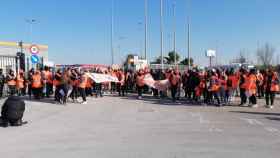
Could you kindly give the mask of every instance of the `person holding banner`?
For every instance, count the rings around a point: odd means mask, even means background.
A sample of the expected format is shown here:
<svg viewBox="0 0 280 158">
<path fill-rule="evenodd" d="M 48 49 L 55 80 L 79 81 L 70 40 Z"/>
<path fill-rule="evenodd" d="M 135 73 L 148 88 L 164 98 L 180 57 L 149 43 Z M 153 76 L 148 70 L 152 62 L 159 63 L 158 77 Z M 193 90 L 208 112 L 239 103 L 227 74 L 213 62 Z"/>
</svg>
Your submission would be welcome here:
<svg viewBox="0 0 280 158">
<path fill-rule="evenodd" d="M 175 102 L 176 102 L 177 97 L 176 97 L 177 95 L 176 94 L 178 93 L 178 89 L 180 86 L 181 82 L 181 78 L 179 73 L 180 72 L 176 70 L 172 70 L 169 76 L 169 81 L 171 85 L 171 91 L 172 101 Z"/>
<path fill-rule="evenodd" d="M 87 104 L 86 95 L 86 90 L 85 92 L 87 81 L 88 81 L 88 77 L 85 72 L 81 72 L 81 76 L 80 80 L 79 89 L 80 94 L 83 100 L 84 101 L 80 104 Z"/>
<path fill-rule="evenodd" d="M 140 69 L 137 74 L 136 78 L 136 82 L 138 94 L 138 99 L 142 99 L 142 95 L 144 86 L 145 86 L 144 79 L 145 78 L 144 71 L 141 69 Z"/>
<path fill-rule="evenodd" d="M 121 96 L 125 96 L 125 78 L 124 74 L 122 70 L 118 70 L 117 75 L 117 77 L 119 82 L 117 84 L 117 89 L 120 97 Z"/>
</svg>

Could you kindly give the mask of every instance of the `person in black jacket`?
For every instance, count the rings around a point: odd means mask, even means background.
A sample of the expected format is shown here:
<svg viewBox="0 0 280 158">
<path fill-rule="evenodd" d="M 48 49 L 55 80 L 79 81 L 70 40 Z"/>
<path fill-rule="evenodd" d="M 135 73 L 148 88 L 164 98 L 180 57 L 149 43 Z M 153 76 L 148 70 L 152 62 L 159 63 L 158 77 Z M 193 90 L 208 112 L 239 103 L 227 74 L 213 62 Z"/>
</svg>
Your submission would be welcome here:
<svg viewBox="0 0 280 158">
<path fill-rule="evenodd" d="M 0 99 L 3 95 L 3 90 L 5 81 L 5 77 L 3 73 L 3 71 L 4 70 L 0 69 Z"/>
<path fill-rule="evenodd" d="M 21 98 L 16 96 L 12 96 L 7 99 L 2 107 L 1 116 L 2 124 L 0 124 L 4 127 L 8 127 L 10 123 L 11 126 L 20 126 L 27 123 L 28 122 L 23 122 L 22 120 L 25 109 L 25 105 L 24 101 L 20 99 Z"/>
</svg>

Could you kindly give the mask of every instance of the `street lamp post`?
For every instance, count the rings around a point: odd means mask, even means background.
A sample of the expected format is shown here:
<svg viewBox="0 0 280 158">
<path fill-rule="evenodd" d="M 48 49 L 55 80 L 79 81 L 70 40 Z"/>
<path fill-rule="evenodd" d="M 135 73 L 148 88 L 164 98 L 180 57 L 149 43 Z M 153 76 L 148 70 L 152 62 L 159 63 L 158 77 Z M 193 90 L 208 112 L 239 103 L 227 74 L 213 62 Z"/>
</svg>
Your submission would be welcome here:
<svg viewBox="0 0 280 158">
<path fill-rule="evenodd" d="M 176 1 L 174 0 L 173 3 L 172 7 L 173 5 L 173 16 L 174 24 L 173 28 L 174 26 L 173 30 L 174 28 L 173 37 L 173 51 L 175 56 L 174 63 L 175 61 L 175 66 L 177 66 L 177 61 L 176 46 Z"/>
<path fill-rule="evenodd" d="M 148 0 L 145 0 L 145 56 L 144 54 L 145 60 L 148 60 L 147 53 L 148 41 L 147 37 L 148 39 L 147 35 L 148 37 L 147 33 L 148 35 L 147 31 L 148 27 Z"/>
<path fill-rule="evenodd" d="M 30 26 L 30 42 L 33 43 L 32 35 L 33 31 L 33 25 L 38 21 L 34 19 L 27 19 L 25 20 Z"/>
<path fill-rule="evenodd" d="M 113 66 L 114 62 L 114 45 L 113 41 L 114 35 L 114 0 L 111 0 L 111 4 L 112 2 L 111 7 L 111 63 Z"/>
<path fill-rule="evenodd" d="M 190 10 L 191 6 L 189 5 L 191 5 L 190 1 L 192 0 L 188 0 L 186 1 L 190 3 L 187 3 L 189 7 L 189 13 L 187 17 L 187 21 L 188 25 L 187 23 L 188 27 L 187 25 L 188 29 L 188 34 L 187 32 L 188 40 L 188 45 L 187 43 L 188 47 L 188 55 L 187 53 L 188 59 L 188 69 L 190 69 L 191 65 L 191 38 L 190 40 L 191 36 L 191 31 L 190 33 L 191 29 L 191 26 L 190 21 L 191 23 L 190 16 Z"/>
<path fill-rule="evenodd" d="M 160 42 L 161 40 L 160 45 L 161 60 L 161 67 L 162 71 L 164 68 L 164 64 L 163 59 L 164 61 L 163 52 L 163 0 L 160 0 L 160 33 L 161 31 L 160 36 L 161 39 Z"/>
</svg>

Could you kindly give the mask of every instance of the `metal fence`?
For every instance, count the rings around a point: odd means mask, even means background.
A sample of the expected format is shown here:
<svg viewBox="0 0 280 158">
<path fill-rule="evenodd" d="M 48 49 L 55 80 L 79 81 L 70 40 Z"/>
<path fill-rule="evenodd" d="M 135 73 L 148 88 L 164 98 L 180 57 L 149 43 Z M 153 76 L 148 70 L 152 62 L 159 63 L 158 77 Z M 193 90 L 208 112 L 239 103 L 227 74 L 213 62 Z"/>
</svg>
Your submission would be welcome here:
<svg viewBox="0 0 280 158">
<path fill-rule="evenodd" d="M 171 68 L 174 69 L 174 68 L 178 68 L 178 70 L 182 72 L 188 69 L 188 66 L 186 65 L 180 65 L 182 64 L 176 65 L 164 64 L 163 67 L 164 70 Z M 150 67 L 151 69 L 156 70 L 161 70 L 162 68 L 161 64 L 151 64 Z"/>
<path fill-rule="evenodd" d="M 3 73 L 6 74 L 8 74 L 6 73 L 10 70 L 16 71 L 17 64 L 17 60 L 16 56 L 0 56 L 0 68 L 3 69 Z"/>
</svg>

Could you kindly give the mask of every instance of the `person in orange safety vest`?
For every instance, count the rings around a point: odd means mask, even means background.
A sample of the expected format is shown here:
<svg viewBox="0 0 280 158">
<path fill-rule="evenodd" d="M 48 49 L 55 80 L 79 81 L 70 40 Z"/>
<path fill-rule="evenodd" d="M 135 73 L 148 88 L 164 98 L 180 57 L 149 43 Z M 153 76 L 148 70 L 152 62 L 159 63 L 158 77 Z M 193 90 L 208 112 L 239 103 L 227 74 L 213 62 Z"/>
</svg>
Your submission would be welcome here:
<svg viewBox="0 0 280 158">
<path fill-rule="evenodd" d="M 10 70 L 7 76 L 6 81 L 7 79 L 7 83 L 9 90 L 9 94 L 11 95 L 15 95 L 16 93 L 16 76 L 13 70 Z"/>
<path fill-rule="evenodd" d="M 42 77 L 40 71 L 37 70 L 35 73 L 36 74 L 33 74 L 31 83 L 32 89 L 33 94 L 35 99 L 40 99 L 42 95 L 42 89 L 43 87 L 42 80 L 43 82 Z"/>
<path fill-rule="evenodd" d="M 266 107 L 269 108 L 273 108 L 274 106 L 274 101 L 276 92 L 279 92 L 279 78 L 277 73 L 272 70 L 272 68 L 269 68 L 267 71 L 265 76 L 264 79 L 265 96 L 266 100 Z"/>
<path fill-rule="evenodd" d="M 258 107 L 257 102 L 257 97 L 256 99 L 257 91 L 257 82 L 256 69 L 251 69 L 249 74 L 247 78 L 245 83 L 246 87 L 246 94 L 248 98 L 249 96 L 249 106 L 254 107 L 252 108 L 256 108 Z"/>
<path fill-rule="evenodd" d="M 19 97 L 20 96 L 24 96 L 26 92 L 25 93 L 26 88 L 25 83 L 24 73 L 21 69 L 20 72 L 17 74 L 16 85 Z"/>
</svg>

